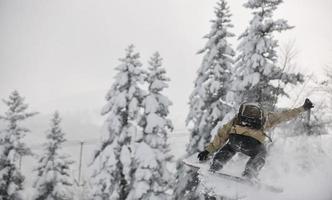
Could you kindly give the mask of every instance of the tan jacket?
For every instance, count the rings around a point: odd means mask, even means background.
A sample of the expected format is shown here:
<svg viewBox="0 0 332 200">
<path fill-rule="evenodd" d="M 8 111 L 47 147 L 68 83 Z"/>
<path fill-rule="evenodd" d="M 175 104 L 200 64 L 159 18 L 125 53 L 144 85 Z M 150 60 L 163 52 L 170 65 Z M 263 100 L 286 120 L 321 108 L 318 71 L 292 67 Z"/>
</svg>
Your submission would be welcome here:
<svg viewBox="0 0 332 200">
<path fill-rule="evenodd" d="M 305 111 L 303 106 L 296 108 L 276 113 L 277 112 L 270 112 L 266 114 L 266 121 L 263 128 L 258 130 L 256 129 L 252 129 L 248 127 L 241 126 L 236 123 L 237 117 L 233 118 L 230 122 L 226 123 L 222 128 L 220 128 L 217 134 L 214 138 L 212 142 L 207 146 L 206 150 L 212 153 L 216 151 L 224 145 L 228 139 L 230 134 L 238 134 L 252 137 L 264 144 L 267 138 L 265 131 L 274 127 L 278 124 L 292 119 L 296 117 L 301 113 Z"/>
</svg>

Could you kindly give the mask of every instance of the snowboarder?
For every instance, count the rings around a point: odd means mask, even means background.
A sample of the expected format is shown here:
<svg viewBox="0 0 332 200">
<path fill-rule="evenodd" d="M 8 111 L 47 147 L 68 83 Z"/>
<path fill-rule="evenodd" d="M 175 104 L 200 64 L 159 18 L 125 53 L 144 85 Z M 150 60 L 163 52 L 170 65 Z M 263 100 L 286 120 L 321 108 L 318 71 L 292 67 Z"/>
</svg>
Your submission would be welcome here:
<svg viewBox="0 0 332 200">
<path fill-rule="evenodd" d="M 312 102 L 307 98 L 302 106 L 294 109 L 290 109 L 285 111 L 276 113 L 272 112 L 265 113 L 259 103 L 244 103 L 240 106 L 238 114 L 229 122 L 219 129 L 217 134 L 211 143 L 206 148 L 206 149 L 198 154 L 199 161 L 204 161 L 208 159 L 208 156 L 218 151 L 214 156 L 209 170 L 213 172 L 220 170 L 237 152 L 240 152 L 250 157 L 250 158 L 246 164 L 244 172 L 242 174 L 243 177 L 250 180 L 257 179 L 258 173 L 265 163 L 265 159 L 267 152 L 265 145 L 267 137 L 271 142 L 271 138 L 264 132 L 267 130 L 274 127 L 278 124 L 292 119 L 296 117 L 301 113 L 314 107 Z"/>
</svg>

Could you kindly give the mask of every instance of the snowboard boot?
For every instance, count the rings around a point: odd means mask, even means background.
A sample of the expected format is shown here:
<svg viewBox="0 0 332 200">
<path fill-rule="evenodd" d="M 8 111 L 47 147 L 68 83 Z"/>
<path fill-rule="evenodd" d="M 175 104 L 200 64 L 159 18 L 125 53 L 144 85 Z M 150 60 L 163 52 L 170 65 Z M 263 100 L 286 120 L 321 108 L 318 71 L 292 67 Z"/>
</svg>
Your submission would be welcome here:
<svg viewBox="0 0 332 200">
<path fill-rule="evenodd" d="M 255 184 L 259 182 L 258 175 L 251 171 L 246 169 L 242 174 L 242 177 L 248 181 L 249 182 L 253 184 Z"/>
</svg>

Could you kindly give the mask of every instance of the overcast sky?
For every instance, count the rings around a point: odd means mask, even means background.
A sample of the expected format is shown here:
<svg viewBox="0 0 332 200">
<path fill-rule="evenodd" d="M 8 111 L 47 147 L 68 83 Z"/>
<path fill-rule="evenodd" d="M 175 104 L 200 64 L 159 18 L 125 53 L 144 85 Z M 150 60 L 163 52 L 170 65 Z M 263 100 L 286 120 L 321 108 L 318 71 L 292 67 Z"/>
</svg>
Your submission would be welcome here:
<svg viewBox="0 0 332 200">
<path fill-rule="evenodd" d="M 124 55 L 124 49 L 131 43 L 135 45 L 137 51 L 141 53 L 141 60 L 144 64 L 154 52 L 158 50 L 164 59 L 164 65 L 172 81 L 167 92 L 174 103 L 172 118 L 182 124 L 187 113 L 187 104 L 189 95 L 193 88 L 193 82 L 202 57 L 195 53 L 207 42 L 202 37 L 209 32 L 215 0 L 64 0 L 0 0 L 0 99 L 6 98 L 10 92 L 16 89 L 24 96 L 33 109 L 45 113 L 49 113 L 57 109 L 62 113 L 96 111 L 97 115 L 101 107 L 105 104 L 104 97 L 112 83 L 114 75 L 114 69 L 119 63 L 118 59 Z M 297 28 L 277 36 L 281 40 L 281 44 L 291 40 L 296 40 L 296 47 L 299 51 L 297 62 L 300 70 L 306 73 L 322 74 L 322 69 L 328 65 L 332 66 L 332 0 L 287 0 L 277 12 L 275 17 L 283 17 Z M 231 10 L 233 14 L 234 32 L 238 35 L 245 29 L 251 17 L 250 12 L 242 7 L 244 0 L 230 0 Z"/>
</svg>

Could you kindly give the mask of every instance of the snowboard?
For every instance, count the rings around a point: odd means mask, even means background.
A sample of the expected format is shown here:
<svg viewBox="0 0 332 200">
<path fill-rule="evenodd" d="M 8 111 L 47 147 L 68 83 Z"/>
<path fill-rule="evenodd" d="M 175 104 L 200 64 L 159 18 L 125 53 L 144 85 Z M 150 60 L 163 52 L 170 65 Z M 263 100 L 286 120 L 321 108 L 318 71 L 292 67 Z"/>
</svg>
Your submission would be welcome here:
<svg viewBox="0 0 332 200">
<path fill-rule="evenodd" d="M 263 183 L 259 181 L 254 182 L 244 178 L 236 175 L 230 174 L 224 172 L 218 171 L 213 172 L 209 170 L 209 165 L 210 167 L 209 161 L 200 162 L 197 158 L 197 154 L 194 155 L 189 157 L 183 160 L 183 163 L 189 167 L 199 170 L 199 173 L 203 176 L 207 174 L 215 176 L 229 181 L 234 182 L 252 187 L 256 189 L 261 189 L 276 193 L 280 193 L 283 192 L 283 189 L 279 187 Z"/>
</svg>

